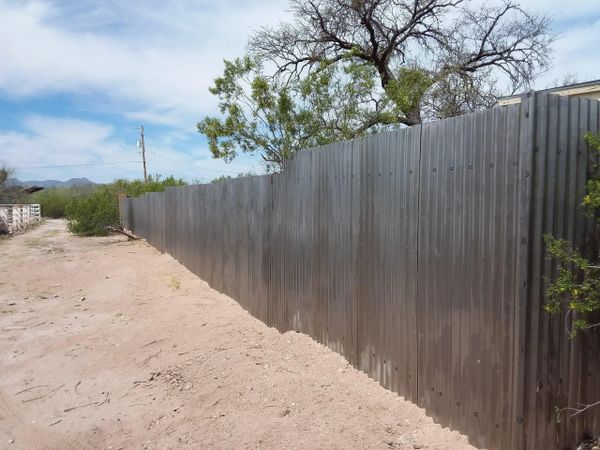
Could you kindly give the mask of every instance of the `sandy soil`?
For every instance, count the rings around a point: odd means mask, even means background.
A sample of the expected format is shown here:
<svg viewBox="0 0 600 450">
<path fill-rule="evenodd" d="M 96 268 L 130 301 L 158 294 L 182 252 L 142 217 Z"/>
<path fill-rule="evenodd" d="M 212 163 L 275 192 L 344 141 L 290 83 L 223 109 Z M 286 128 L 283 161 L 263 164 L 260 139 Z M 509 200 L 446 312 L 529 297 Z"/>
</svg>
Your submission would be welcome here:
<svg viewBox="0 0 600 450">
<path fill-rule="evenodd" d="M 347 364 L 342 357 L 297 332 L 281 334 L 251 317 L 231 299 L 215 291 L 167 255 L 162 254 L 141 241 L 127 241 L 125 237 L 79 238 L 67 234 L 62 221 L 49 221 L 38 228 L 0 242 L 0 448 L 17 449 L 149 448 L 292 448 L 471 449 L 464 437 L 434 424 L 421 409 L 386 390 Z"/>
</svg>

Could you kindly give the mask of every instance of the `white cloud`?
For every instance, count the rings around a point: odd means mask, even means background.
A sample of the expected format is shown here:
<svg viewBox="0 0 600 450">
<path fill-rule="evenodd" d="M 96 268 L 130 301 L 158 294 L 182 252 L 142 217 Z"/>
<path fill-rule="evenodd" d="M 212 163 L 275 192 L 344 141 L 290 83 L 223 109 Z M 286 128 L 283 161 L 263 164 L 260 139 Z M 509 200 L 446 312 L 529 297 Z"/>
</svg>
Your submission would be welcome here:
<svg viewBox="0 0 600 450">
<path fill-rule="evenodd" d="M 60 119 L 35 115 L 25 118 L 23 131 L 0 132 L 0 163 L 7 163 L 16 170 L 15 176 L 22 180 L 33 179 L 63 179 L 85 176 L 96 182 L 109 182 L 116 178 L 140 178 L 142 174 L 141 158 L 135 146 L 122 144 L 115 136 L 113 127 L 109 125 L 75 119 Z M 261 168 L 244 159 L 227 164 L 222 161 L 197 155 L 206 154 L 200 146 L 185 154 L 176 150 L 179 140 L 177 134 L 169 135 L 164 139 L 156 139 L 148 149 L 147 156 L 149 173 L 172 174 L 190 181 L 197 179 L 208 181 L 221 175 L 236 175 L 241 172 L 260 172 Z"/>
<path fill-rule="evenodd" d="M 0 91 L 14 98 L 29 97 L 50 92 L 84 94 L 89 103 L 118 112 L 126 118 L 173 126 L 192 131 L 195 122 L 205 114 L 215 113 L 216 99 L 206 90 L 221 71 L 223 58 L 232 58 L 243 53 L 248 34 L 260 25 L 276 23 L 287 16 L 285 2 L 274 0 L 247 2 L 232 0 L 212 1 L 184 0 L 167 2 L 161 1 L 103 1 L 82 0 L 77 2 L 14 2 L 0 0 L 0 57 L 3 63 L 0 73 Z M 535 86 L 560 78 L 566 73 L 580 72 L 582 80 L 596 76 L 593 65 L 598 53 L 596 42 L 600 35 L 598 22 L 577 24 L 600 12 L 597 0 L 579 0 L 576 5 L 560 0 L 522 0 L 522 5 L 527 9 L 549 14 L 559 28 L 560 38 L 556 44 L 556 65 Z"/>
<path fill-rule="evenodd" d="M 261 25 L 273 25 L 288 16 L 286 0 L 263 0 L 252 2 L 237 0 L 102 0 L 53 1 L 25 0 L 0 0 L 0 97 L 15 103 L 46 98 L 52 94 L 66 94 L 91 115 L 97 112 L 104 122 L 74 119 L 78 113 L 68 105 L 60 111 L 70 117 L 59 119 L 36 113 L 35 109 L 26 113 L 21 124 L 8 131 L 0 131 L 0 158 L 14 167 L 121 161 L 140 158 L 135 152 L 135 137 L 124 137 L 122 127 L 131 127 L 131 122 L 162 125 L 163 134 L 148 136 L 149 172 L 209 180 L 218 175 L 261 170 L 253 158 L 241 156 L 231 166 L 213 158 L 195 131 L 195 123 L 205 115 L 217 113 L 215 98 L 207 91 L 213 79 L 222 72 L 222 60 L 243 55 L 249 33 Z M 597 0 L 579 0 L 575 3 L 562 0 L 520 0 L 526 9 L 551 14 L 559 38 L 555 45 L 555 63 L 553 68 L 536 82 L 534 88 L 544 88 L 568 74 L 576 74 L 581 81 L 599 78 L 600 43 L 600 7 Z M 20 178 L 66 178 L 84 174 L 97 181 L 109 181 L 115 177 L 138 177 L 142 171 L 139 164 L 120 164 L 67 169 L 19 170 Z"/>
<path fill-rule="evenodd" d="M 34 2 L 14 3 L 5 1 L 0 3 L 0 57 L 3 65 L 0 74 L 0 90 L 16 99 L 49 92 L 94 93 L 92 101 L 98 104 L 108 102 L 128 116 L 188 128 L 203 115 L 215 111 L 215 100 L 207 89 L 222 69 L 222 59 L 235 57 L 243 53 L 248 33 L 264 21 L 275 20 L 283 14 L 271 1 L 258 6 L 242 2 L 121 2 L 83 2 L 70 5 Z"/>
<path fill-rule="evenodd" d="M 149 169 L 151 173 L 174 174 L 191 180 L 197 178 L 209 180 L 219 175 L 261 170 L 252 158 L 242 157 L 230 165 L 212 158 L 195 129 L 195 123 L 205 115 L 216 113 L 216 99 L 207 91 L 213 79 L 222 72 L 222 59 L 242 55 L 250 31 L 264 23 L 277 21 L 282 15 L 284 4 L 275 0 L 264 1 L 259 4 L 230 0 L 217 2 L 201 1 L 103 1 L 81 0 L 76 2 L 0 1 L 0 95 L 17 103 L 23 100 L 43 98 L 49 94 L 66 94 L 77 100 L 78 107 L 110 117 L 115 126 L 93 122 L 37 116 L 34 109 L 26 118 L 23 131 L 0 131 L 0 158 L 14 167 L 23 167 L 136 160 L 134 140 L 124 143 L 119 129 L 131 122 L 166 125 L 168 132 L 149 138 Z M 66 178 L 85 174 L 97 181 L 109 181 L 116 177 L 137 177 L 142 172 L 136 163 L 71 168 L 26 169 L 17 171 L 21 178 Z M 77 116 L 77 111 L 68 111 L 69 116 Z"/>
<path fill-rule="evenodd" d="M 600 46 L 600 17 L 594 21 L 576 26 L 562 31 L 554 45 L 555 51 L 553 65 L 550 71 L 537 80 L 534 87 L 541 89 L 548 87 L 556 81 L 561 82 L 566 75 L 575 75 L 579 82 L 600 79 Z"/>
<path fill-rule="evenodd" d="M 574 1 L 556 0 L 521 0 L 519 3 L 526 9 L 533 12 L 545 14 L 549 16 L 556 22 L 558 21 L 579 20 L 599 13 L 599 9 L 598 0 L 578 0 Z"/>
<path fill-rule="evenodd" d="M 69 169 L 63 168 L 25 169 L 29 167 L 52 166 L 64 164 L 87 164 L 112 161 L 111 162 L 139 159 L 133 152 L 127 152 L 123 146 L 117 142 L 111 141 L 112 128 L 108 126 L 74 119 L 58 119 L 33 115 L 27 118 L 24 124 L 25 129 L 21 132 L 0 132 L 0 158 L 17 170 L 15 175 L 22 178 L 35 178 L 37 174 L 43 174 L 44 178 L 56 178 L 63 179 L 65 174 L 76 173 L 81 177 L 81 167 Z M 126 167 L 114 165 L 114 169 L 119 173 L 129 172 Z"/>
</svg>

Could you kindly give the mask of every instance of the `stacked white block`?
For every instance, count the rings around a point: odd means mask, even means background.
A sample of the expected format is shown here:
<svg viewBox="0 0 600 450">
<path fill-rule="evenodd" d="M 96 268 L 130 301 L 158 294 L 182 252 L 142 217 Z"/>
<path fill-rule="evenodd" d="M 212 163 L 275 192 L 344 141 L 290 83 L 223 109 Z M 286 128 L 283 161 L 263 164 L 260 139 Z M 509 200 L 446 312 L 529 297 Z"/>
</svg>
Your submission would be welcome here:
<svg viewBox="0 0 600 450">
<path fill-rule="evenodd" d="M 0 204 L 0 233 L 11 234 L 23 230 L 41 220 L 41 206 L 38 204 Z"/>
</svg>

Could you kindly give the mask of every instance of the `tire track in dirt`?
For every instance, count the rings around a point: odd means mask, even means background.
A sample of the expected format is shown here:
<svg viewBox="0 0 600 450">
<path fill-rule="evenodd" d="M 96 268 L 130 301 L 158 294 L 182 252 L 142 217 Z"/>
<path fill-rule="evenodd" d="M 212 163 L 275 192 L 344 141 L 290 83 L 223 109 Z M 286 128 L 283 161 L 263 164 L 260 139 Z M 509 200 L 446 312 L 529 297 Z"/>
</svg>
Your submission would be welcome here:
<svg viewBox="0 0 600 450">
<path fill-rule="evenodd" d="M 4 440 L 0 447 L 5 443 L 15 444 L 10 448 L 28 450 L 62 450 L 70 448 L 87 449 L 92 449 L 93 447 L 73 436 L 69 436 L 62 433 L 50 432 L 42 428 L 50 426 L 52 422 L 46 425 L 39 424 L 26 421 L 17 402 L 8 400 L 5 392 L 0 389 L 0 429 L 2 432 Z"/>
</svg>

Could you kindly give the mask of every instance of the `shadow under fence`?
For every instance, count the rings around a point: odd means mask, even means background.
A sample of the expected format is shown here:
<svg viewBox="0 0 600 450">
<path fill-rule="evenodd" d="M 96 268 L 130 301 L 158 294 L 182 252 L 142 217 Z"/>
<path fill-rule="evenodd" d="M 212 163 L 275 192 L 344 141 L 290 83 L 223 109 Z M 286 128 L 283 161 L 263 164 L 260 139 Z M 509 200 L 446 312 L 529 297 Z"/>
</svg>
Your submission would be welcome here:
<svg viewBox="0 0 600 450">
<path fill-rule="evenodd" d="M 516 104 L 300 152 L 278 174 L 241 178 L 222 183 L 181 187 L 120 201 L 122 224 L 160 250 L 170 254 L 216 289 L 236 299 L 249 313 L 280 330 L 298 330 L 325 344 L 387 388 L 426 409 L 435 421 L 466 434 L 474 445 L 492 449 L 571 448 L 588 433 L 600 434 L 600 414 L 598 409 L 574 417 L 556 412 L 566 407 L 600 400 L 599 338 L 596 333 L 569 339 L 562 318 L 543 311 L 544 279 L 554 270 L 542 244 L 545 232 L 579 243 L 587 228 L 580 207 L 590 163 L 583 133 L 600 129 L 600 101 L 532 92 Z"/>
</svg>

